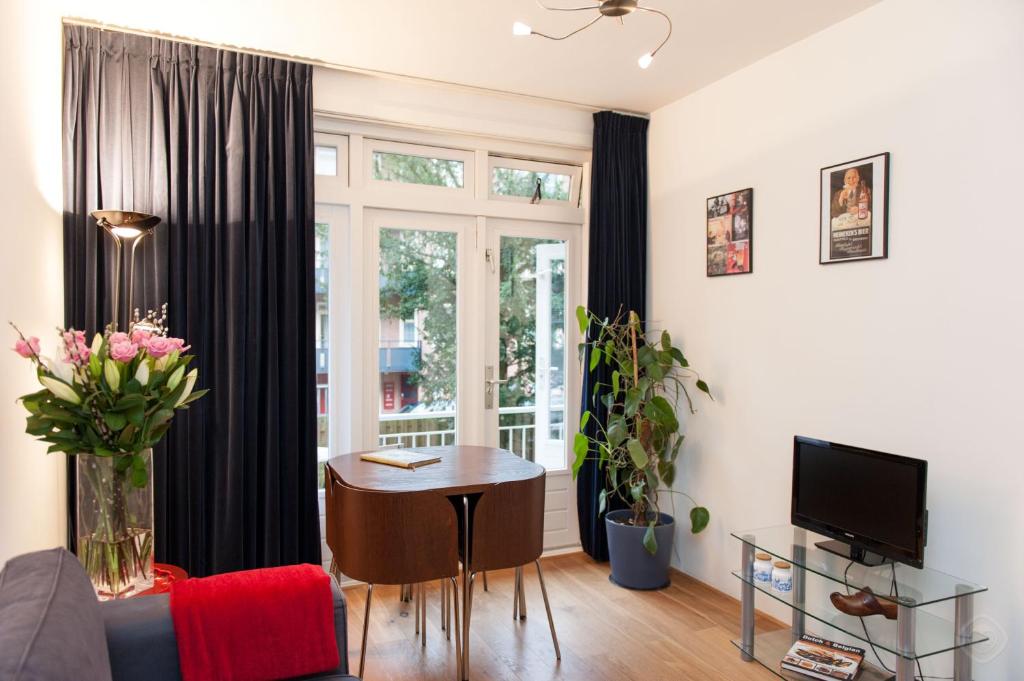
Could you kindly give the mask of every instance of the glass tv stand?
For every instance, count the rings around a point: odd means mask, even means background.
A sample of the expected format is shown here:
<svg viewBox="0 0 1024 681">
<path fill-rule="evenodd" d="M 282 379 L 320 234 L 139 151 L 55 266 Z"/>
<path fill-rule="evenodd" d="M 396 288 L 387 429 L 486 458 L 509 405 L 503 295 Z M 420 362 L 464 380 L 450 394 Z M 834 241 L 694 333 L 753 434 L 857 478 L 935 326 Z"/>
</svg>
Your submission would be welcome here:
<svg viewBox="0 0 1024 681">
<path fill-rule="evenodd" d="M 920 569 L 893 563 L 870 567 L 855 563 L 817 547 L 815 543 L 824 538 L 806 530 L 787 525 L 731 533 L 742 543 L 741 568 L 733 574 L 741 581 L 741 638 L 733 642 L 745 661 L 756 661 L 782 678 L 803 681 L 809 677 L 781 670 L 780 663 L 793 642 L 805 633 L 808 619 L 836 629 L 862 642 L 867 654 L 857 681 L 915 681 L 919 659 L 953 650 L 953 680 L 972 681 L 971 659 L 967 648 L 988 639 L 973 632 L 973 597 L 988 588 L 930 569 Z M 868 586 L 879 600 L 894 602 L 898 608 L 898 617 L 895 622 L 878 615 L 862 619 L 844 614 L 835 609 L 827 596 L 808 596 L 809 580 L 821 581 L 813 586 L 843 593 L 854 593 Z M 792 629 L 755 634 L 755 595 L 759 592 L 790 607 L 792 611 Z M 793 584 L 791 592 L 781 593 L 754 579 L 755 552 L 769 553 L 775 560 L 784 560 L 792 564 Z M 895 656 L 895 675 L 867 661 L 871 654 L 869 643 Z M 925 611 L 920 606 L 954 600 L 955 616 L 952 622 Z"/>
</svg>

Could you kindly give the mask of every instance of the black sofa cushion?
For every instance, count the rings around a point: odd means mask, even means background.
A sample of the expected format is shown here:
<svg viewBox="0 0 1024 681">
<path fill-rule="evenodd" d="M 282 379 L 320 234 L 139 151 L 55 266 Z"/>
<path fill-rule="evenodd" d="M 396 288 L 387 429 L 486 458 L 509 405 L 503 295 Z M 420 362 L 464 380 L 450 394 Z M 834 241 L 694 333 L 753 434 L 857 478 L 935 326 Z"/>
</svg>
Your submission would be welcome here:
<svg viewBox="0 0 1024 681">
<path fill-rule="evenodd" d="M 7 681 L 111 681 L 111 673 L 102 615 L 93 587 L 76 557 L 62 548 L 21 555 L 8 561 L 0 575 L 0 679 Z"/>
</svg>

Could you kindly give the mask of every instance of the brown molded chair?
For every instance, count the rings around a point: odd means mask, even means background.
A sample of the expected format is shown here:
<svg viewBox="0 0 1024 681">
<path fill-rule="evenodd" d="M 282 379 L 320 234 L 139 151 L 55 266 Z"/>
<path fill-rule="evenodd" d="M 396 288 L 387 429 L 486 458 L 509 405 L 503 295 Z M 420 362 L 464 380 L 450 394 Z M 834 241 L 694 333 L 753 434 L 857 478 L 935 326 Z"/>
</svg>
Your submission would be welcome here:
<svg viewBox="0 0 1024 681">
<path fill-rule="evenodd" d="M 470 578 L 468 607 L 462 644 L 466 650 L 464 657 L 468 662 L 469 622 L 472 610 L 473 586 L 477 572 L 515 568 L 514 619 L 526 619 L 526 610 L 522 568 L 532 562 L 536 567 L 557 660 L 561 660 L 560 650 L 539 558 L 543 551 L 545 477 L 543 473 L 532 479 L 496 484 L 481 495 L 471 518 L 472 543 L 470 549 L 469 570 Z M 465 549 L 461 543 L 459 549 L 464 558 Z M 469 676 L 466 668 L 464 678 Z"/>
<path fill-rule="evenodd" d="M 378 584 L 394 585 L 421 584 L 437 579 L 450 581 L 452 594 L 457 593 L 456 578 L 459 573 L 457 521 L 454 508 L 446 496 L 431 492 L 388 493 L 362 490 L 347 486 L 329 470 L 325 494 L 327 522 L 327 542 L 338 570 L 350 578 L 365 582 L 368 586 L 358 676 L 363 677 L 370 611 L 374 586 Z M 417 600 L 417 628 L 422 627 L 425 642 L 425 597 L 421 586 Z M 456 656 L 461 661 L 457 600 L 455 601 Z"/>
</svg>

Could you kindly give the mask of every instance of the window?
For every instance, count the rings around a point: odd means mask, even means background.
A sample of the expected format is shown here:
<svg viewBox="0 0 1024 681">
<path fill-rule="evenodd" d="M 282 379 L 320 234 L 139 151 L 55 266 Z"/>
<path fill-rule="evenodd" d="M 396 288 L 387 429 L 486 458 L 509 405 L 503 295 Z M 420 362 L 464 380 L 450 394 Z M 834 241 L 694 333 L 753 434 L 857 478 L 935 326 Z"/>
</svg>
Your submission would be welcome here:
<svg viewBox="0 0 1024 681">
<path fill-rule="evenodd" d="M 338 172 L 338 151 L 336 146 L 329 146 L 315 145 L 314 170 L 315 175 L 326 176 L 337 176 Z"/>
<path fill-rule="evenodd" d="M 407 319 L 402 321 L 401 335 L 400 339 L 402 343 L 411 344 L 415 343 L 418 339 L 415 319 Z"/>
<path fill-rule="evenodd" d="M 317 434 L 318 462 L 326 461 L 328 457 L 329 435 L 329 325 L 330 316 L 329 299 L 329 224 L 318 222 L 315 225 L 315 240 L 314 263 L 315 267 L 316 343 Z M 319 487 L 324 488 L 323 466 L 318 466 Z"/>
<path fill-rule="evenodd" d="M 538 203 L 561 202 L 577 202 L 582 174 L 579 167 L 500 157 L 490 157 L 490 198 Z"/>
<path fill-rule="evenodd" d="M 472 196 L 474 153 L 452 149 L 365 139 L 367 177 L 370 184 L 386 184 L 392 192 L 397 184 L 418 190 L 450 194 L 458 192 L 468 196 Z"/>
</svg>

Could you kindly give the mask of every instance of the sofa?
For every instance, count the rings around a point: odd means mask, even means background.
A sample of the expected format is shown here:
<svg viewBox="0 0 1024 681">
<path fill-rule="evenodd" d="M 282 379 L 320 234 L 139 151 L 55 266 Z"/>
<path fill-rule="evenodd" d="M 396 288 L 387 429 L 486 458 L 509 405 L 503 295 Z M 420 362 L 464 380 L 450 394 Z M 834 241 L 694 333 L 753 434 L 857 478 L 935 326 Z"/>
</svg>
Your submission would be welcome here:
<svg viewBox="0 0 1024 681">
<path fill-rule="evenodd" d="M 167 594 L 151 595 L 116 601 L 99 602 L 87 576 L 74 555 L 60 548 L 26 554 L 10 559 L 0 574 L 0 679 L 7 681 L 176 681 L 181 679 L 176 641 Z M 341 663 L 337 669 L 303 678 L 357 681 L 347 674 L 346 604 L 343 594 L 332 580 L 335 632 Z"/>
</svg>

